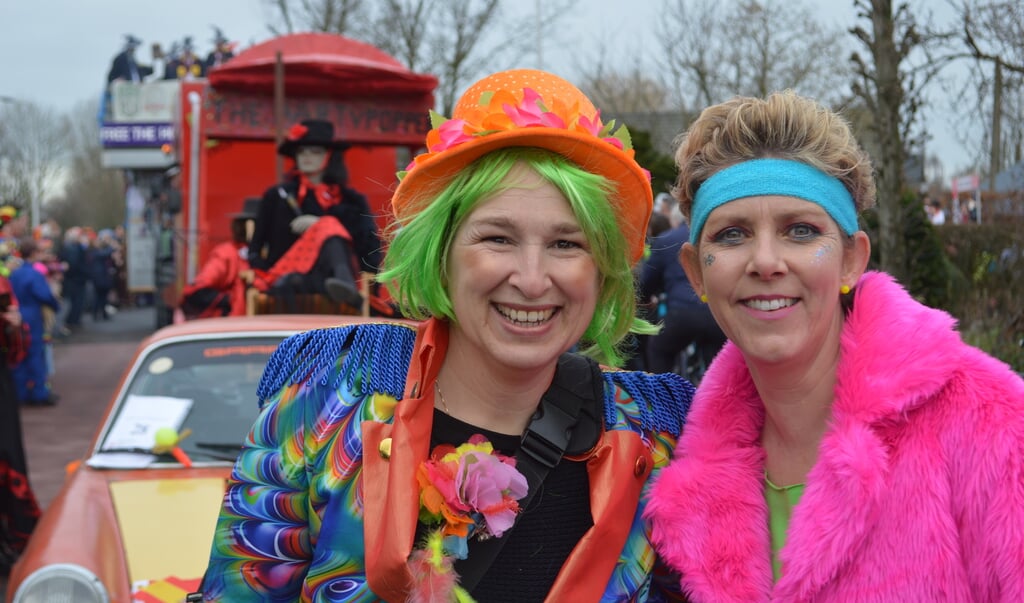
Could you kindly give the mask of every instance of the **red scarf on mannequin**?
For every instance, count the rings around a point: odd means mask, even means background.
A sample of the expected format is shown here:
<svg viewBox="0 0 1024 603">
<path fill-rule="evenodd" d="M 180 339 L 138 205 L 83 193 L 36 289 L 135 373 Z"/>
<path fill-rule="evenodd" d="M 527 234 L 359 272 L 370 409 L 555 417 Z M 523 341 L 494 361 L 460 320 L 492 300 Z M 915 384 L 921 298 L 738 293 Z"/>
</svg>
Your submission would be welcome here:
<svg viewBox="0 0 1024 603">
<path fill-rule="evenodd" d="M 340 202 L 341 198 L 339 187 L 335 184 L 325 184 L 327 183 L 314 184 L 310 181 L 305 173 L 298 172 L 298 180 L 299 184 L 298 189 L 297 198 L 301 204 L 306 195 L 309 190 L 313 190 L 317 201 L 321 208 L 325 211 L 330 207 Z"/>
<path fill-rule="evenodd" d="M 313 190 L 317 201 L 321 208 L 326 212 L 328 208 L 340 202 L 341 198 L 339 186 L 335 184 L 327 184 L 322 182 L 319 184 L 313 184 L 309 179 L 308 175 L 298 169 L 298 162 L 296 158 L 294 174 L 298 177 L 299 183 L 297 197 L 300 207 L 309 189 Z M 322 174 L 328 163 L 330 158 L 330 152 L 327 153 L 318 171 Z"/>
</svg>

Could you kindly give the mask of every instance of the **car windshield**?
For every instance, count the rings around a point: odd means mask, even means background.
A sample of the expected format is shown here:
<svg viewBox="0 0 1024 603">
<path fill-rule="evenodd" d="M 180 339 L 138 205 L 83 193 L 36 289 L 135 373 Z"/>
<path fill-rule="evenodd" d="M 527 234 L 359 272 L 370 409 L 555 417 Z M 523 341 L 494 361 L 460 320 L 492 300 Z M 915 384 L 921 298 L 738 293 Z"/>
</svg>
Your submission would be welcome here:
<svg viewBox="0 0 1024 603">
<path fill-rule="evenodd" d="M 234 335 L 229 338 L 221 337 L 174 342 L 150 350 L 137 364 L 104 430 L 97 452 L 139 455 L 154 447 L 157 429 L 173 430 L 179 433 L 190 432 L 178 445 L 195 464 L 233 461 L 258 413 L 257 385 L 270 355 L 284 336 L 254 336 Z M 171 455 L 161 454 L 156 462 L 177 463 Z"/>
</svg>

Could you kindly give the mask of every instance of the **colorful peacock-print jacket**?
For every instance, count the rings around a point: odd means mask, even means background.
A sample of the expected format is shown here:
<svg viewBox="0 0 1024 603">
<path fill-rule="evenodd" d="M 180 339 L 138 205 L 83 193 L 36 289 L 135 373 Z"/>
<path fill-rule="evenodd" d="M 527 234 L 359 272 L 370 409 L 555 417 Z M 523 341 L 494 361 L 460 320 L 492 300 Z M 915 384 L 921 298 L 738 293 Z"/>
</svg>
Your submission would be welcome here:
<svg viewBox="0 0 1024 603">
<path fill-rule="evenodd" d="M 296 601 L 339 602 L 404 601 L 410 580 L 405 561 L 413 548 L 418 511 L 415 469 L 427 457 L 433 412 L 433 384 L 447 348 L 447 324 L 431 319 L 417 328 L 396 324 L 364 324 L 303 333 L 286 340 L 269 361 L 258 391 L 263 407 L 234 468 L 219 517 L 203 589 L 205 601 Z M 547 601 L 674 601 L 678 580 L 662 574 L 650 541 L 650 525 L 642 517 L 645 493 L 654 476 L 668 463 L 692 397 L 693 386 L 678 376 L 604 370 L 604 433 L 587 457 L 593 525 L 564 563 Z M 379 453 L 386 439 L 390 445 L 390 455 Z"/>
</svg>

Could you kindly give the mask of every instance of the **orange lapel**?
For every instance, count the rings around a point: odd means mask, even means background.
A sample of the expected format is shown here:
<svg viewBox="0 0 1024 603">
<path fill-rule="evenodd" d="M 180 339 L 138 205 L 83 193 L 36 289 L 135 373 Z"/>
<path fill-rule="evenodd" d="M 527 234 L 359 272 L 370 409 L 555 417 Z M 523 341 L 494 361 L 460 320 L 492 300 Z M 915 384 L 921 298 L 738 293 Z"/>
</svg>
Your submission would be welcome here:
<svg viewBox="0 0 1024 603">
<path fill-rule="evenodd" d="M 419 325 L 413 355 L 406 380 L 406 389 L 402 401 L 397 404 L 392 425 L 369 421 L 362 423 L 363 447 L 362 485 L 363 489 L 365 556 L 367 581 L 372 591 L 386 601 L 404 601 L 412 578 L 406 564 L 413 547 L 419 508 L 419 498 L 410 494 L 418 491 L 415 476 L 416 469 L 428 456 L 433 410 L 433 384 L 444 358 L 448 340 L 447 324 L 431 319 Z M 390 437 L 390 456 L 385 456 L 381 445 Z"/>
<path fill-rule="evenodd" d="M 587 461 L 590 489 L 591 509 L 594 525 L 582 538 L 562 567 L 545 601 L 599 601 L 606 590 L 608 582 L 628 537 L 643 486 L 653 467 L 653 457 L 638 435 L 629 430 L 604 431 L 600 441 Z"/>
</svg>

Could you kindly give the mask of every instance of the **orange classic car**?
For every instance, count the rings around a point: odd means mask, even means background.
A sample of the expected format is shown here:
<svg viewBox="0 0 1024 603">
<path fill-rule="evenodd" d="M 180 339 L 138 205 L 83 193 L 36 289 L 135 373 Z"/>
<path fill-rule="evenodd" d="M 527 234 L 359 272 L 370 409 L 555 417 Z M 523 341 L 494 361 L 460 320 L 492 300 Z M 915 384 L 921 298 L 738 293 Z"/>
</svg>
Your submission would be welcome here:
<svg viewBox="0 0 1024 603">
<path fill-rule="evenodd" d="M 196 590 L 206 566 L 214 527 L 228 477 L 240 446 L 257 415 L 256 386 L 270 354 L 283 339 L 295 332 L 371 320 L 352 316 L 266 315 L 249 317 L 203 319 L 165 327 L 142 342 L 102 420 L 87 457 L 74 464 L 60 492 L 46 510 L 26 550 L 9 577 L 7 600 L 18 603 L 182 602 L 188 592 Z"/>
</svg>

